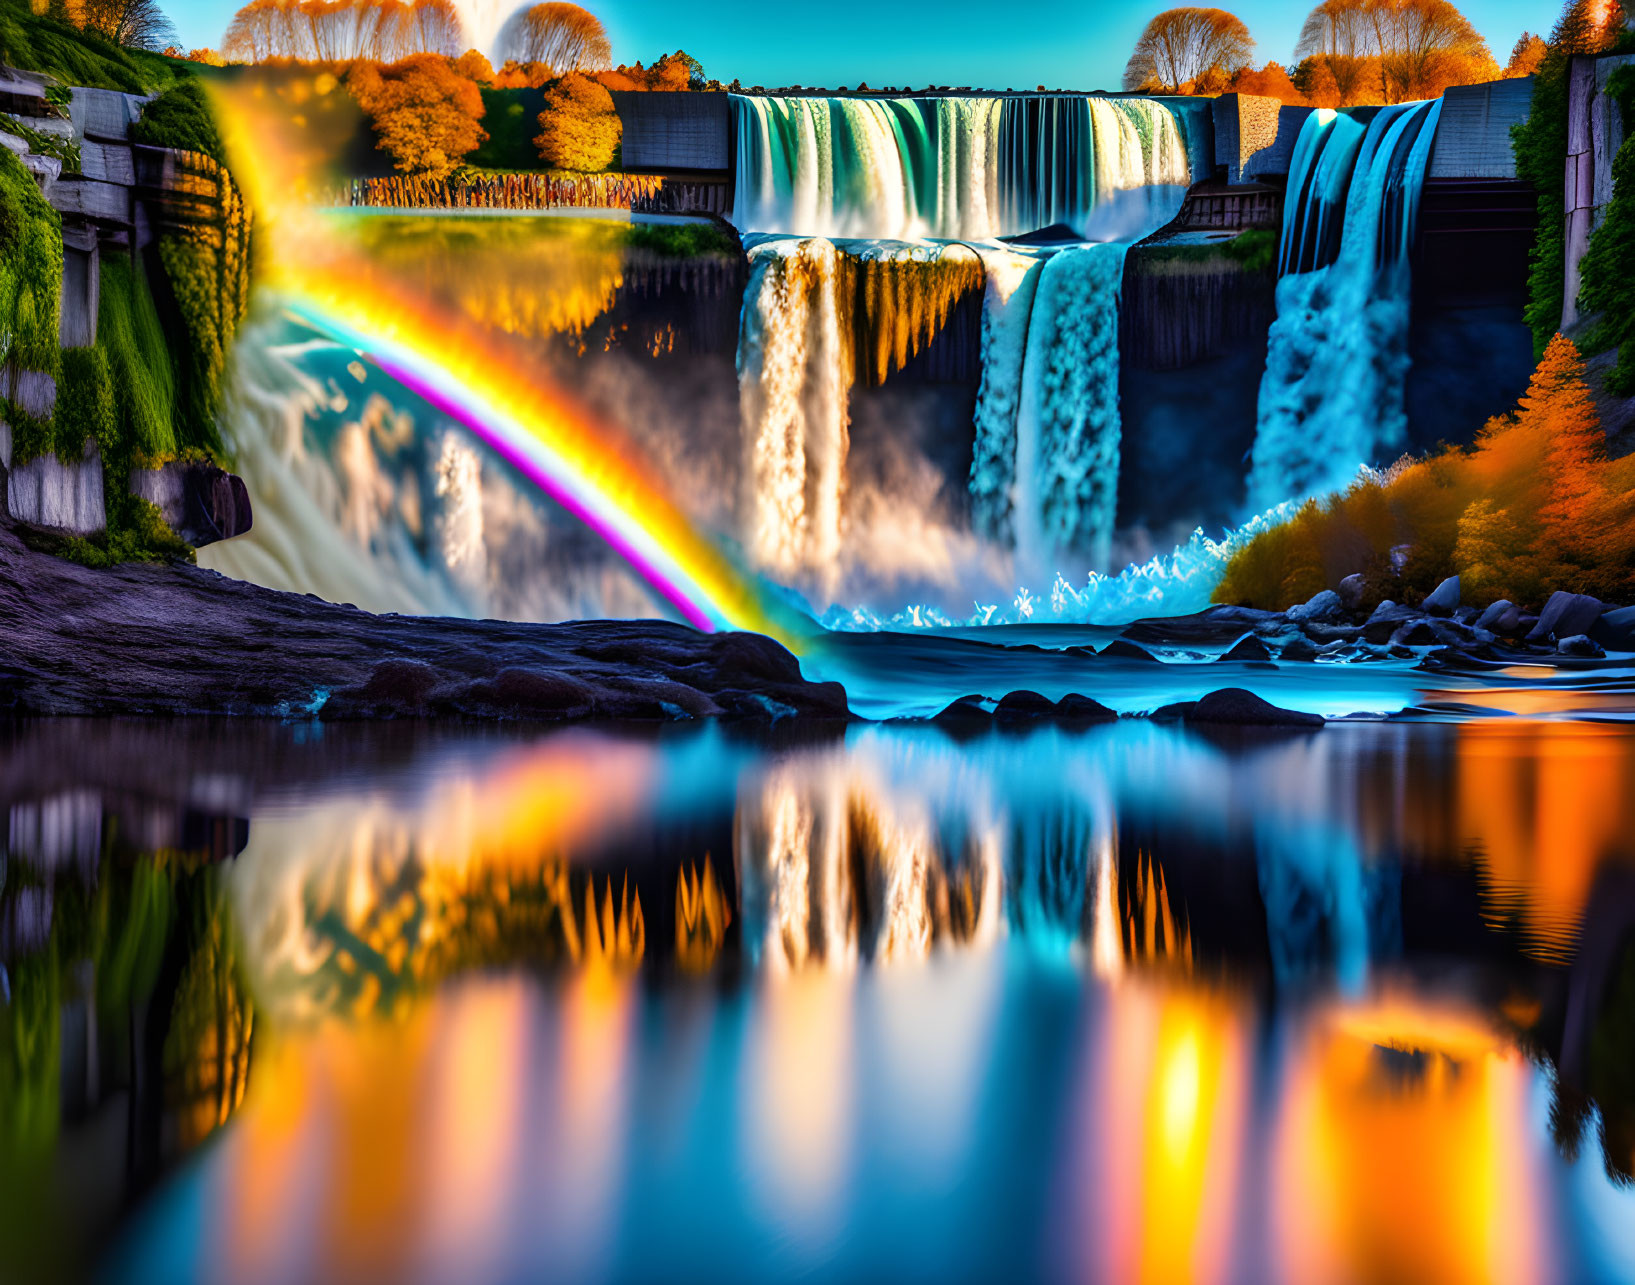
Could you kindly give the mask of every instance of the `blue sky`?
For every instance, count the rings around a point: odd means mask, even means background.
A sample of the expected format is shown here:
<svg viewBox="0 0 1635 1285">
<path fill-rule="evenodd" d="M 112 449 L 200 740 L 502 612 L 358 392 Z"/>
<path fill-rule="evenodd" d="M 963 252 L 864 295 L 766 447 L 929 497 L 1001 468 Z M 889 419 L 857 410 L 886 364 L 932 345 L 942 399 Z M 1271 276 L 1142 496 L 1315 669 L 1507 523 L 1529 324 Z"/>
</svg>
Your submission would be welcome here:
<svg viewBox="0 0 1635 1285">
<path fill-rule="evenodd" d="M 1162 2 L 1035 0 L 1012 7 L 971 0 L 829 0 L 822 5 L 770 4 L 765 0 L 584 0 L 608 27 L 617 61 L 648 60 L 679 47 L 699 58 L 710 75 L 747 84 L 905 85 L 949 84 L 988 88 L 1116 88 L 1128 53 L 1145 21 L 1165 6 Z M 1463 7 L 1502 63 L 1523 29 L 1546 33 L 1557 15 L 1557 0 L 1469 0 Z M 1308 6 L 1281 0 L 1246 0 L 1230 7 L 1246 21 L 1257 41 L 1257 61 L 1288 61 Z M 217 45 L 236 6 L 212 0 L 161 0 L 185 46 Z"/>
</svg>

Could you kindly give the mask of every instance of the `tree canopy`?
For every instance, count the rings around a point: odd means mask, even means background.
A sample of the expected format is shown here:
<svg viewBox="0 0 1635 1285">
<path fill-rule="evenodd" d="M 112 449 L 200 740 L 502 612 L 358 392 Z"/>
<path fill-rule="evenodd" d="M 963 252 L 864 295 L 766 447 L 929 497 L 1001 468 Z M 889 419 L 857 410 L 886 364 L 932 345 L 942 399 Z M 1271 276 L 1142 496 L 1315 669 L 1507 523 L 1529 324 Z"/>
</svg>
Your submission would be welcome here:
<svg viewBox="0 0 1635 1285">
<path fill-rule="evenodd" d="M 434 179 L 446 177 L 488 136 L 478 123 L 484 112 L 480 91 L 475 83 L 456 72 L 449 59 L 431 54 L 417 54 L 385 66 L 360 60 L 347 73 L 347 88 L 371 120 L 382 146 L 400 170 Z"/>
<path fill-rule="evenodd" d="M 622 134 L 622 126 L 607 89 L 590 77 L 580 72 L 569 72 L 545 90 L 545 110 L 537 117 L 542 131 L 536 139 L 542 158 L 556 168 L 585 172 L 602 171 L 611 165 Z"/>
<path fill-rule="evenodd" d="M 588 11 L 577 5 L 556 0 L 549 0 L 517 11 L 503 28 L 500 39 L 501 55 L 508 61 L 543 64 L 559 75 L 577 71 L 599 71 L 612 67 L 611 46 L 602 22 Z"/>
<path fill-rule="evenodd" d="M 1125 89 L 1153 92 L 1189 92 L 1204 77 L 1217 76 L 1223 89 L 1229 76 L 1249 63 L 1254 42 L 1246 25 L 1235 15 L 1217 8 L 1179 7 L 1161 12 L 1147 24 L 1128 62 L 1123 79 Z"/>
<path fill-rule="evenodd" d="M 361 59 L 389 63 L 417 54 L 458 55 L 467 42 L 453 0 L 251 0 L 234 15 L 224 39 L 222 53 L 229 59 L 252 62 L 286 59 L 307 62 L 349 62 Z"/>
<path fill-rule="evenodd" d="M 1397 102 L 1437 97 L 1447 86 L 1498 78 L 1500 72 L 1485 42 L 1451 0 L 1323 0 L 1309 13 L 1296 48 L 1301 76 L 1322 86 L 1322 94 L 1305 85 L 1308 96 L 1318 106 L 1345 106 L 1365 102 Z M 1336 101 L 1319 101 L 1332 93 Z"/>
</svg>

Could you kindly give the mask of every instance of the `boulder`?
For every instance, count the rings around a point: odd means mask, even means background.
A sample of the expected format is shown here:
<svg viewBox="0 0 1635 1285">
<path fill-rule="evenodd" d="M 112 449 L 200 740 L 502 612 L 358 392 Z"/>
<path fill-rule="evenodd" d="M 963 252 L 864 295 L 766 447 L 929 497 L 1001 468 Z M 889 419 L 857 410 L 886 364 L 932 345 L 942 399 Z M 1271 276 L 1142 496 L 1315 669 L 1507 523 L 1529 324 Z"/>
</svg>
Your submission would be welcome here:
<svg viewBox="0 0 1635 1285">
<path fill-rule="evenodd" d="M 1445 579 L 1426 597 L 1421 605 L 1423 610 L 1429 614 L 1444 617 L 1451 616 L 1460 603 L 1460 576 L 1454 575 Z"/>
<path fill-rule="evenodd" d="M 992 721 L 993 713 L 985 707 L 986 698 L 975 694 L 969 694 L 957 698 L 934 716 L 932 721 L 939 724 L 972 726 L 977 725 L 986 725 Z"/>
<path fill-rule="evenodd" d="M 1068 693 L 1055 705 L 1054 716 L 1059 723 L 1082 724 L 1117 720 L 1119 714 L 1095 700 L 1079 693 Z"/>
<path fill-rule="evenodd" d="M 996 722 L 1007 723 L 1031 721 L 1049 717 L 1055 712 L 1055 704 L 1042 694 L 1029 690 L 1023 689 L 1009 693 L 998 702 L 993 715 Z"/>
<path fill-rule="evenodd" d="M 1157 664 L 1161 662 L 1147 650 L 1121 637 L 1113 640 L 1101 649 L 1099 657 L 1109 659 L 1122 659 Z"/>
<path fill-rule="evenodd" d="M 1121 632 L 1121 637 L 1137 644 L 1214 645 L 1236 638 L 1247 630 L 1282 623 L 1281 613 L 1228 605 L 1215 605 L 1201 612 L 1180 616 L 1149 618 L 1135 621 Z"/>
<path fill-rule="evenodd" d="M 1335 591 L 1324 589 L 1304 603 L 1289 608 L 1285 614 L 1290 621 L 1297 623 L 1307 622 L 1340 623 L 1346 620 L 1347 612 L 1342 600 Z"/>
<path fill-rule="evenodd" d="M 1557 646 L 1557 653 L 1566 656 L 1586 658 L 1599 658 L 1604 656 L 1605 652 L 1600 644 L 1585 635 L 1579 634 L 1560 639 Z"/>
<path fill-rule="evenodd" d="M 1311 641 L 1302 636 L 1298 636 L 1282 646 L 1279 656 L 1281 661 L 1306 662 L 1315 660 L 1319 653 L 1317 646 Z"/>
<path fill-rule="evenodd" d="M 1354 612 L 1360 609 L 1366 593 L 1366 582 L 1362 573 L 1353 573 L 1341 579 L 1337 591 L 1342 603 L 1348 611 Z"/>
<path fill-rule="evenodd" d="M 1249 726 L 1323 727 L 1324 718 L 1311 713 L 1289 710 L 1273 705 L 1243 688 L 1227 688 L 1212 692 L 1199 699 L 1183 717 L 1190 723 Z"/>
<path fill-rule="evenodd" d="M 1421 619 L 1406 623 L 1398 627 L 1389 638 L 1393 647 L 1402 646 L 1410 647 L 1435 645 L 1445 641 L 1430 621 Z"/>
<path fill-rule="evenodd" d="M 1635 606 L 1616 609 L 1602 614 L 1588 635 L 1606 649 L 1616 651 L 1635 651 Z"/>
<path fill-rule="evenodd" d="M 1603 604 L 1596 598 L 1586 595 L 1557 591 L 1552 593 L 1532 630 L 1526 636 L 1528 642 L 1544 642 L 1551 638 L 1564 638 L 1589 633 L 1604 610 Z"/>
<path fill-rule="evenodd" d="M 1316 623 L 1309 623 L 1302 627 L 1305 636 L 1318 646 L 1327 646 L 1337 643 L 1344 644 L 1354 642 L 1363 636 L 1364 630 L 1362 626 L 1346 625 L 1332 625 Z"/>
<path fill-rule="evenodd" d="M 1475 622 L 1477 627 L 1499 633 L 1499 625 L 1509 612 L 1515 610 L 1512 603 L 1507 599 L 1499 599 L 1487 607 L 1480 615 Z"/>
<path fill-rule="evenodd" d="M 1247 634 L 1242 637 L 1227 651 L 1217 658 L 1222 661 L 1270 662 L 1273 656 L 1266 644 L 1253 634 Z"/>
<path fill-rule="evenodd" d="M 251 528 L 252 516 L 248 492 L 242 479 L 212 464 L 176 461 L 155 469 L 137 469 L 130 472 L 129 487 L 132 494 L 155 505 L 171 528 L 190 544 L 200 547 L 247 532 Z"/>
</svg>

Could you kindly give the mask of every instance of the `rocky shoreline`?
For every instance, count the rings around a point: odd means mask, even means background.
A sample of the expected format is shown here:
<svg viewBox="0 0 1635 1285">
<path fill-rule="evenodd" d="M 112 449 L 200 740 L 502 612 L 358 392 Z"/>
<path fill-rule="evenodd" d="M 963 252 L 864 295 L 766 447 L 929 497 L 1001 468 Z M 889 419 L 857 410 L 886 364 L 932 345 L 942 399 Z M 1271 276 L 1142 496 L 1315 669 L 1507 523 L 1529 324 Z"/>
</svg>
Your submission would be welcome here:
<svg viewBox="0 0 1635 1285">
<path fill-rule="evenodd" d="M 549 625 L 381 615 L 233 580 L 186 564 L 133 563 L 92 570 L 26 547 L 14 525 L 0 525 L 0 712 L 15 715 L 223 715 L 331 720 L 417 718 L 552 722 L 696 718 L 844 720 L 850 715 L 840 684 L 808 682 L 790 651 L 768 638 L 740 633 L 709 635 L 663 621 L 596 621 Z"/>
</svg>

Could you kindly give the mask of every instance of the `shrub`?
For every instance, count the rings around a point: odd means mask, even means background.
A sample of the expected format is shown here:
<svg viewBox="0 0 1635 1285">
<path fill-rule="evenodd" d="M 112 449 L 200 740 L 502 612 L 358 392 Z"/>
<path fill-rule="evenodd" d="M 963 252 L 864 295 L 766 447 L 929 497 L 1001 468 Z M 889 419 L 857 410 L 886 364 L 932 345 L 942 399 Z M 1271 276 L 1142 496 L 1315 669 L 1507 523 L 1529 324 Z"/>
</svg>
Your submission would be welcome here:
<svg viewBox="0 0 1635 1285">
<path fill-rule="evenodd" d="M 149 145 L 203 153 L 224 166 L 227 162 L 226 154 L 206 92 L 197 80 L 189 80 L 167 90 L 144 106 L 141 118 L 131 125 L 129 132 L 133 141 Z"/>
<path fill-rule="evenodd" d="M 541 155 L 549 165 L 566 170 L 584 172 L 599 172 L 612 166 L 623 130 L 609 93 L 601 84 L 581 73 L 571 73 L 560 78 L 544 92 L 545 108 L 538 117 L 541 132 L 535 140 Z"/>
</svg>

